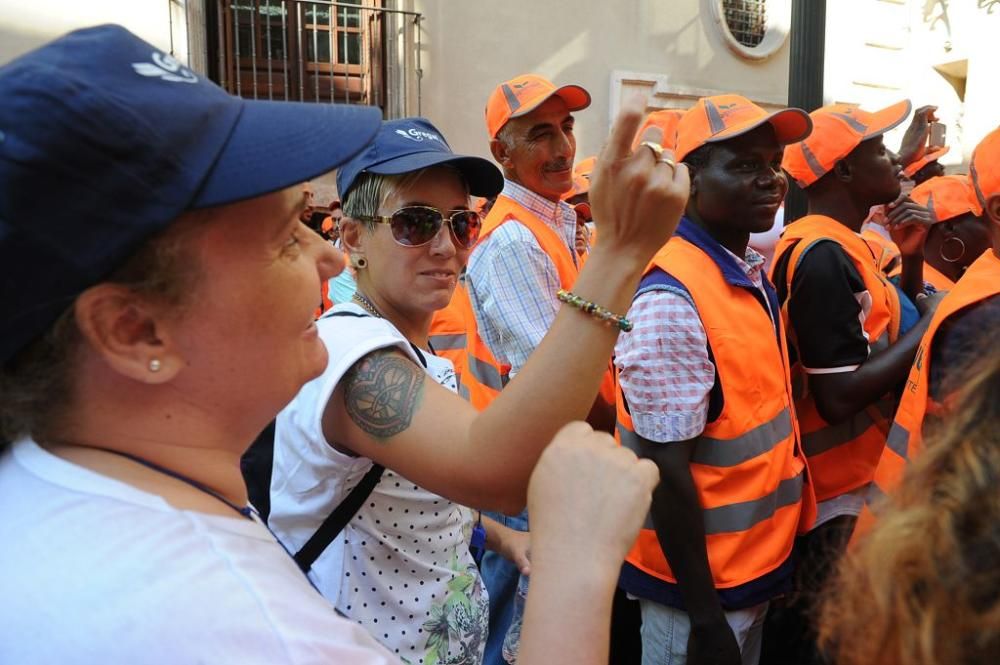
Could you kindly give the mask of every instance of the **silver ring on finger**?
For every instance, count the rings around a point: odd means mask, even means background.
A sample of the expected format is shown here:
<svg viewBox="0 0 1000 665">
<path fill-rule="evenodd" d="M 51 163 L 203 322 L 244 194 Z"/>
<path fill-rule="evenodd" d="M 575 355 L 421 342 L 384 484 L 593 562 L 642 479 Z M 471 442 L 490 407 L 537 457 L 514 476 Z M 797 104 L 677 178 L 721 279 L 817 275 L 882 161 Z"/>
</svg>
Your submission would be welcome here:
<svg viewBox="0 0 1000 665">
<path fill-rule="evenodd" d="M 667 157 L 661 157 L 657 160 L 657 164 L 664 164 L 669 165 L 671 169 L 676 170 L 676 163 L 671 159 Z"/>
</svg>

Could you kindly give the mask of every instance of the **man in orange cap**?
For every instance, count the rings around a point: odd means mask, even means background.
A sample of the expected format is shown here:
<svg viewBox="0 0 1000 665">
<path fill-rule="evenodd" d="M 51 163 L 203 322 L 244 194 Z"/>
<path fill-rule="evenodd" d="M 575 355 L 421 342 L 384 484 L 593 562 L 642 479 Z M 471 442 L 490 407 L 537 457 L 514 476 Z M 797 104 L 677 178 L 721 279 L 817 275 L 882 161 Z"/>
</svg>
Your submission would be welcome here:
<svg viewBox="0 0 1000 665">
<path fill-rule="evenodd" d="M 928 211 L 907 198 L 898 203 L 900 167 L 882 141 L 884 134 L 904 121 L 912 108 L 907 100 L 871 114 L 853 105 L 835 104 L 812 112 L 814 131 L 809 138 L 786 149 L 782 166 L 807 193 L 810 214 L 786 227 L 776 248 L 772 274 L 789 332 L 793 379 L 802 441 L 818 503 L 816 524 L 802 542 L 799 575 L 802 599 L 809 599 L 820 588 L 851 534 L 886 438 L 896 404 L 894 390 L 904 380 L 930 316 L 926 313 L 910 331 L 900 336 L 901 310 L 899 293 L 877 266 L 877 259 L 859 232 L 873 205 L 894 203 L 888 213 L 889 227 L 903 257 L 902 288 L 913 301 L 922 290 L 923 245 L 930 219 Z M 783 646 L 795 663 L 817 662 L 808 600 L 784 613 L 785 629 L 778 631 L 793 642 Z"/>
<path fill-rule="evenodd" d="M 643 665 L 665 662 L 734 665 L 759 662 L 763 624 L 770 600 L 791 588 L 793 543 L 801 525 L 810 524 L 814 508 L 792 410 L 793 400 L 784 335 L 776 293 L 764 274 L 762 257 L 747 245 L 751 233 L 769 229 L 788 188 L 780 165 L 783 145 L 803 139 L 811 129 L 810 117 L 800 108 L 769 113 L 740 95 L 722 95 L 699 100 L 677 123 L 676 157 L 690 166 L 692 193 L 675 236 L 661 249 L 644 275 L 628 315 L 635 328 L 619 339 L 615 356 L 621 390 L 617 394 L 618 438 L 623 445 L 656 462 L 662 479 L 652 498 L 651 517 L 626 560 L 619 585 L 641 601 Z"/>
<path fill-rule="evenodd" d="M 485 114 L 491 152 L 505 175 L 504 187 L 485 220 L 479 242 L 469 258 L 467 274 L 468 290 L 481 340 L 511 378 L 519 371 L 551 325 L 560 306 L 556 295 L 559 288 L 571 289 L 581 262 L 576 252 L 577 216 L 572 206 L 560 199 L 573 188 L 573 166 L 576 149 L 573 112 L 589 107 L 590 94 L 578 85 L 557 86 L 539 75 L 525 74 L 499 84 L 488 98 Z M 514 599 L 521 576 L 515 565 L 488 551 L 481 568 L 490 595 L 490 627 L 485 659 L 487 665 L 503 664 L 502 644 L 514 614 Z M 527 513 L 514 517 L 495 514 L 490 516 L 514 529 L 527 530 Z M 609 407 L 604 418 L 613 423 Z"/>
<path fill-rule="evenodd" d="M 937 290 L 951 290 L 970 266 L 990 247 L 991 242 L 988 225 L 981 216 L 982 210 L 968 177 L 963 174 L 930 178 L 912 190 L 911 196 L 917 203 L 929 209 L 935 222 L 928 232 L 925 244 L 925 263 L 923 273 L 923 279 Z"/>
</svg>

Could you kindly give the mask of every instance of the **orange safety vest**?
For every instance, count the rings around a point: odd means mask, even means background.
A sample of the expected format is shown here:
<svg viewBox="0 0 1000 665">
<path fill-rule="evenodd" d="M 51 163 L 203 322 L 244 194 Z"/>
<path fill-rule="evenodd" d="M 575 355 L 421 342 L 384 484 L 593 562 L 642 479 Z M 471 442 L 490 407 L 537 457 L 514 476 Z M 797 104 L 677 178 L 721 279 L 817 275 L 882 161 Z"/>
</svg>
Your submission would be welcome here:
<svg viewBox="0 0 1000 665">
<path fill-rule="evenodd" d="M 509 367 L 498 362 L 478 337 L 476 322 L 464 281 L 458 284 L 448 306 L 434 313 L 429 334 L 430 344 L 436 355 L 448 358 L 454 365 L 459 385 L 459 393 L 477 409 L 482 410 L 493 400 L 508 381 Z"/>
<path fill-rule="evenodd" d="M 813 398 L 809 393 L 807 379 L 799 360 L 792 366 L 792 378 L 796 396 L 796 408 L 802 435 L 802 444 L 806 454 L 817 500 L 824 501 L 864 486 L 870 482 L 885 443 L 895 408 L 895 397 L 888 394 L 842 423 L 830 425 L 819 414 Z M 819 215 L 808 215 L 785 227 L 775 251 L 775 257 L 782 257 L 787 250 L 792 252 L 787 265 L 786 292 L 790 294 L 796 268 L 807 251 L 818 242 L 832 240 L 839 244 L 859 272 L 872 299 L 872 307 L 863 324 L 871 352 L 879 351 L 896 342 L 901 318 L 898 292 L 879 268 L 877 258 L 864 239 L 833 219 Z M 788 298 L 782 309 L 783 322 L 788 326 Z M 795 345 L 795 331 L 791 329 L 790 340 Z"/>
<path fill-rule="evenodd" d="M 705 329 L 723 396 L 722 410 L 697 438 L 689 467 L 703 508 L 708 560 L 717 589 L 732 588 L 757 579 L 781 566 L 789 558 L 796 534 L 809 530 L 815 515 L 815 504 L 805 469 L 794 412 L 787 347 L 780 315 L 775 323 L 756 295 L 760 292 L 735 265 L 738 276 L 726 273 L 726 268 L 699 246 L 699 234 L 681 229 L 654 257 L 645 275 L 649 276 L 657 267 L 691 296 Z M 651 521 L 647 521 L 625 561 L 645 574 L 672 584 L 677 581 L 664 555 Z M 617 418 L 616 437 L 621 444 L 639 453 L 639 443 L 624 395 L 619 388 L 616 393 Z M 771 307 L 777 310 L 777 297 L 772 295 Z"/>
<path fill-rule="evenodd" d="M 893 241 L 866 227 L 861 234 L 876 258 L 879 269 L 887 276 L 894 277 L 901 275 L 902 269 L 901 251 Z"/>
<path fill-rule="evenodd" d="M 318 318 L 326 311 L 333 307 L 333 304 L 329 297 L 329 284 L 328 280 L 321 280 L 321 303 L 314 312 L 314 318 Z"/>
<path fill-rule="evenodd" d="M 516 220 L 526 227 L 534 236 L 540 247 L 555 265 L 562 289 L 571 290 L 580 271 L 573 259 L 574 249 L 568 246 L 555 230 L 541 220 L 533 213 L 508 196 L 499 195 L 484 222 L 478 243 L 483 243 L 489 235 L 507 221 Z M 614 388 L 613 367 L 609 361 L 609 368 L 602 380 L 600 395 L 609 405 L 614 403 Z M 476 331 L 474 344 L 483 349 L 488 349 Z"/>
<path fill-rule="evenodd" d="M 922 429 L 926 413 L 940 411 L 940 406 L 929 398 L 930 357 L 935 336 L 941 325 L 955 314 L 1000 293 L 1000 259 L 990 250 L 975 261 L 938 307 L 923 337 L 910 372 L 896 416 L 888 437 L 887 443 L 879 460 L 863 511 L 855 531 L 860 534 L 866 533 L 875 519 L 870 507 L 898 487 L 908 463 L 923 450 Z"/>
</svg>

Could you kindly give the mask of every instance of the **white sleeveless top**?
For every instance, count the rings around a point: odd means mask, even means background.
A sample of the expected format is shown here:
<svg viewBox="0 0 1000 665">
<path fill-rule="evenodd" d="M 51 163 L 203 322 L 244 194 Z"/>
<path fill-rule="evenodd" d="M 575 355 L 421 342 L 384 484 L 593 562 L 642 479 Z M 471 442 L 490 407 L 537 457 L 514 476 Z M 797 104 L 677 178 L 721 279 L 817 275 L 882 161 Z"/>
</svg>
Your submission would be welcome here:
<svg viewBox="0 0 1000 665">
<path fill-rule="evenodd" d="M 448 663 L 476 665 L 482 662 L 487 630 L 488 598 L 477 568 L 468 549 L 473 519 L 472 511 L 423 489 L 388 469 L 357 515 L 312 566 L 310 577 L 338 611 L 362 625 L 389 650 L 412 663 Z M 396 328 L 386 320 L 369 316 L 359 307 L 350 303 L 336 306 L 316 323 L 331 358 L 324 374 L 304 386 L 297 397 L 277 416 L 269 525 L 291 552 L 298 551 L 373 465 L 370 459 L 345 455 L 332 447 L 323 436 L 321 418 L 327 402 L 346 371 L 370 351 L 393 346 L 423 368 L 435 381 L 453 391 L 457 390 L 454 368 L 448 359 L 415 350 Z M 329 316 L 342 311 L 366 316 Z"/>
</svg>

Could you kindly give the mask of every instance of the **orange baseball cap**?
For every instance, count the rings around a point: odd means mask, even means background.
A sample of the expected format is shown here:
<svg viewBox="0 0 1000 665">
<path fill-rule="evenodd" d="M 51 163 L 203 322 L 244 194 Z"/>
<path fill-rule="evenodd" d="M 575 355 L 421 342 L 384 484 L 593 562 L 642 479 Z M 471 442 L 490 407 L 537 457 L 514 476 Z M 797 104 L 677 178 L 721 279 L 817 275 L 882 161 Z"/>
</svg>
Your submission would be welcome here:
<svg viewBox="0 0 1000 665">
<path fill-rule="evenodd" d="M 321 227 L 321 232 L 328 233 L 333 230 L 334 226 L 334 222 L 332 216 L 327 216 L 322 220 Z"/>
<path fill-rule="evenodd" d="M 528 114 L 555 94 L 562 98 L 570 111 L 577 111 L 588 107 L 591 103 L 591 95 L 579 85 L 565 85 L 557 88 L 553 83 L 543 77 L 533 74 L 524 74 L 502 83 L 491 93 L 486 106 L 486 124 L 490 137 L 494 138 L 508 120 Z"/>
<path fill-rule="evenodd" d="M 643 133 L 650 127 L 659 127 L 662 131 L 662 138 L 660 142 L 661 146 L 667 149 L 674 149 L 676 143 L 678 122 L 685 112 L 678 109 L 664 109 L 650 113 L 638 131 L 633 142 L 633 151 L 641 144 Z"/>
<path fill-rule="evenodd" d="M 992 196 L 1000 193 L 1000 126 L 991 132 L 978 144 L 973 153 L 970 166 L 969 177 L 978 201 L 981 206 L 985 207 L 987 200 Z"/>
<path fill-rule="evenodd" d="M 593 170 L 596 164 L 597 156 L 590 156 L 578 162 L 574 168 L 574 176 L 581 176 L 585 178 L 589 181 Z"/>
<path fill-rule="evenodd" d="M 912 106 L 910 100 L 904 100 L 876 112 L 868 112 L 853 104 L 834 104 L 823 107 L 812 112 L 813 131 L 807 139 L 788 147 L 785 152 L 782 166 L 801 187 L 805 188 L 817 181 L 865 140 L 879 136 L 896 127 L 909 116 Z"/>
<path fill-rule="evenodd" d="M 931 178 L 917 186 L 911 191 L 910 197 L 916 202 L 930 210 L 936 222 L 943 221 L 969 213 L 980 216 L 982 209 L 975 197 L 975 193 L 968 178 L 963 175 L 950 175 Z"/>
<path fill-rule="evenodd" d="M 808 114 L 803 109 L 789 108 L 770 113 L 742 96 L 730 94 L 701 98 L 678 119 L 675 158 L 680 161 L 693 151 L 703 145 L 731 139 L 746 133 L 766 123 L 770 123 L 774 127 L 779 143 L 786 144 L 802 140 L 810 134 L 812 125 Z"/>
<path fill-rule="evenodd" d="M 928 152 L 921 158 L 904 167 L 903 173 L 906 177 L 911 178 L 926 165 L 938 160 L 940 157 L 949 152 L 950 148 L 945 146 Z"/>
</svg>

